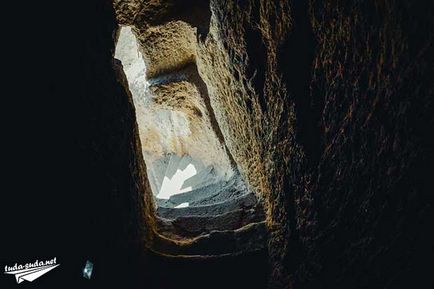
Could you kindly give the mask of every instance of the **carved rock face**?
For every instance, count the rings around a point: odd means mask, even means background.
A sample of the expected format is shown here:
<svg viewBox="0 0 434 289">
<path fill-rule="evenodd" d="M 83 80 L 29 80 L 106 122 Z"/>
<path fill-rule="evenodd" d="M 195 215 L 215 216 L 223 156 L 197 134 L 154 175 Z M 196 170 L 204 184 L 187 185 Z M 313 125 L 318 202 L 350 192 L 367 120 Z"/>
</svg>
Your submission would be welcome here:
<svg viewBox="0 0 434 289">
<path fill-rule="evenodd" d="M 228 149 L 243 176 L 252 188 L 261 195 L 270 193 L 269 180 L 266 175 L 267 168 L 272 166 L 268 149 L 276 144 L 272 134 L 279 121 L 284 122 L 284 114 L 288 104 L 278 97 L 270 100 L 270 105 L 274 107 L 272 114 L 268 114 L 262 103 L 263 92 L 255 90 L 253 81 L 263 81 L 263 74 L 257 75 L 254 67 L 257 63 L 255 57 L 265 57 L 265 55 L 247 55 L 252 51 L 256 51 L 255 45 L 263 45 L 253 43 L 242 34 L 236 35 L 222 33 L 228 24 L 220 19 L 222 10 L 218 3 L 212 3 L 218 12 L 195 22 L 183 16 L 188 15 L 193 19 L 199 15 L 210 15 L 210 5 L 192 3 L 187 14 L 179 10 L 179 1 L 115 1 L 114 5 L 119 23 L 125 25 L 130 25 L 138 39 L 139 49 L 143 56 L 147 68 L 146 77 L 151 84 L 150 91 L 161 106 L 191 108 L 188 114 L 197 119 L 198 111 L 206 117 L 207 113 L 198 106 L 176 103 L 176 96 L 198 100 L 205 99 L 208 104 L 207 110 L 213 114 L 210 121 L 217 136 Z M 248 20 L 249 14 L 240 13 L 235 17 L 239 22 L 232 32 L 242 31 L 244 23 Z M 278 77 L 270 73 L 268 77 L 270 81 L 277 80 L 275 92 L 281 95 L 283 87 L 278 86 Z M 283 26 L 289 19 L 284 16 L 278 25 Z M 184 73 L 188 69 L 192 73 Z M 253 8 L 246 5 L 245 9 Z M 272 33 L 270 30 L 263 33 Z M 204 30 L 207 34 L 203 35 Z"/>
<path fill-rule="evenodd" d="M 118 21 L 128 25 L 120 29 L 115 57 L 122 60 L 136 110 L 136 115 L 148 177 L 157 203 L 156 218 L 158 233 L 174 240 L 193 242 L 191 248 L 155 242 L 153 248 L 171 254 L 207 254 L 233 254 L 251 250 L 260 250 L 265 246 L 267 236 L 262 205 L 258 205 L 256 197 L 252 196 L 252 188 L 261 181 L 259 173 L 254 176 L 250 173 L 259 169 L 255 163 L 260 163 L 259 151 L 251 146 L 250 135 L 253 123 L 247 111 L 231 100 L 236 92 L 235 79 L 229 72 L 227 55 L 219 53 L 216 42 L 217 34 L 211 35 L 209 21 L 215 21 L 207 17 L 205 23 L 191 22 L 171 4 L 145 2 L 141 4 L 116 2 Z M 186 180 L 180 189 L 177 181 L 171 192 L 162 191 L 168 187 L 168 179 L 178 180 L 177 169 L 181 175 L 189 158 L 199 170 L 196 175 Z M 217 242 L 215 246 L 210 247 L 204 251 L 199 251 L 202 242 Z M 228 246 L 217 245 L 219 238 L 227 238 Z M 251 179 L 250 186 L 245 185 L 246 175 Z M 128 21 L 130 17 L 147 21 Z M 213 57 L 222 65 L 210 62 Z M 234 151 L 237 157 L 233 159 L 230 149 Z M 234 83 L 224 82 L 229 77 Z M 210 10 L 208 5 L 202 14 Z M 189 193 L 183 189 L 193 189 Z M 202 31 L 210 32 L 203 36 Z M 249 242 L 240 242 L 243 238 Z M 242 137 L 235 139 L 236 134 Z M 172 209 L 179 210 L 175 214 Z"/>
<path fill-rule="evenodd" d="M 115 0 L 114 5 L 119 23 L 133 28 L 146 64 L 148 81 L 155 83 L 151 90 L 162 106 L 179 107 L 172 96 L 187 92 L 193 104 L 181 108 L 197 119 L 194 107 L 210 115 L 207 123 L 247 183 L 264 201 L 267 225 L 271 233 L 268 252 L 272 269 L 270 280 L 274 288 L 314 288 L 324 286 L 332 288 L 351 288 L 363 281 L 364 287 L 384 287 L 391 282 L 397 284 L 406 262 L 394 263 L 395 259 L 406 260 L 415 256 L 409 248 L 425 243 L 418 231 L 428 192 L 418 181 L 428 176 L 422 164 L 432 159 L 426 134 L 432 119 L 432 90 L 428 76 L 432 74 L 426 63 L 431 51 L 432 38 L 426 37 L 426 24 L 432 22 L 423 5 L 406 1 L 385 1 L 381 4 L 365 1 L 352 5 L 344 1 L 281 1 L 252 0 L 244 1 L 163 1 Z M 190 71 L 181 81 L 175 82 L 186 69 Z M 201 106 L 196 102 L 199 98 L 205 100 Z"/>
<path fill-rule="evenodd" d="M 125 27 L 120 29 L 115 57 L 122 60 L 136 109 L 136 116 L 141 139 L 143 156 L 146 162 L 154 194 L 158 195 L 162 185 L 163 177 L 172 178 L 177 169 L 165 176 L 166 167 L 172 155 L 180 157 L 185 155 L 201 168 L 196 167 L 197 173 L 203 175 L 200 170 L 212 166 L 212 175 L 203 178 L 214 178 L 214 182 L 229 180 L 235 172 L 229 156 L 210 104 L 206 87 L 199 75 L 193 61 L 194 51 L 191 39 L 195 34 L 193 29 L 184 22 L 176 21 L 157 27 L 151 27 L 141 32 L 137 32 L 137 28 L 133 27 L 136 37 L 133 33 L 131 27 Z M 172 159 L 171 168 L 175 165 Z"/>
</svg>

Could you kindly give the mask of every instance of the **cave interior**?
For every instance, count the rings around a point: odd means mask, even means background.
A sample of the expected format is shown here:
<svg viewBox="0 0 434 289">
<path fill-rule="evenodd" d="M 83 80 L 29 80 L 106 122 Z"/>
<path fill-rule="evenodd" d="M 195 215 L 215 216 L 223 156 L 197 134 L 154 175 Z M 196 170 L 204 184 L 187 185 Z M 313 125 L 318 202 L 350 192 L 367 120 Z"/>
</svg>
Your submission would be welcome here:
<svg viewBox="0 0 434 289">
<path fill-rule="evenodd" d="M 39 282 L 45 288 L 71 287 L 76 288 L 220 288 L 296 289 L 323 288 L 432 288 L 432 190 L 434 166 L 433 117 L 433 1 L 386 0 L 378 2 L 259 0 L 208 1 L 146 0 L 95 0 L 84 3 L 74 12 L 71 7 L 45 17 L 36 13 L 21 16 L 33 22 L 10 38 L 11 47 L 18 56 L 4 58 L 11 66 L 5 86 L 12 88 L 5 132 L 13 142 L 5 141 L 6 185 L 15 189 L 10 194 L 2 234 L 6 243 L 0 257 L 2 264 L 54 256 L 63 264 Z M 82 268 L 89 260 L 94 265 L 92 279 L 82 278 Z M 39 33 L 24 33 L 32 27 Z"/>
</svg>

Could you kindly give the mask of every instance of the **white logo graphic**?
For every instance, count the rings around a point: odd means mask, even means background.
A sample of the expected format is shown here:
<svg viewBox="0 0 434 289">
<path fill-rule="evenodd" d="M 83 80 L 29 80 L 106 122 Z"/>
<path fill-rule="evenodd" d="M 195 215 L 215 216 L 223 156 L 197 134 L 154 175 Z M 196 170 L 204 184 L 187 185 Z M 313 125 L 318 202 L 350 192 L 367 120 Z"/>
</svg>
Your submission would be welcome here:
<svg viewBox="0 0 434 289">
<path fill-rule="evenodd" d="M 5 266 L 5 274 L 11 274 L 15 275 L 16 281 L 19 284 L 25 280 L 31 282 L 45 274 L 61 264 L 56 264 L 56 258 L 46 261 L 40 261 L 36 260 L 36 262 L 32 263 L 28 263 L 24 265 L 20 265 L 16 264 L 13 267 Z"/>
</svg>

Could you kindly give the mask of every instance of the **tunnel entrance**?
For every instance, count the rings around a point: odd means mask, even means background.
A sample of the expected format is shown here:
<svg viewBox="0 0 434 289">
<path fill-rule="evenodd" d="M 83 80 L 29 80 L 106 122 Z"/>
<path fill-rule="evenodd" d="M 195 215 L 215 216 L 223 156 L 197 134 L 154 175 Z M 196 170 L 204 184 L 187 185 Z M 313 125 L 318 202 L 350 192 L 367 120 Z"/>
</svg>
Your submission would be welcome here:
<svg viewBox="0 0 434 289">
<path fill-rule="evenodd" d="M 159 233 L 174 240 L 183 240 L 201 237 L 209 238 L 211 233 L 222 232 L 226 235 L 229 231 L 244 230 L 248 225 L 264 227 L 264 213 L 255 195 L 245 184 L 219 135 L 213 113 L 197 83 L 199 77 L 195 63 L 189 63 L 174 71 L 162 73 L 156 77 L 147 75 L 147 60 L 136 37 L 134 29 L 124 26 L 119 29 L 114 58 L 121 60 L 135 108 L 143 158 L 146 164 L 148 178 L 152 191 L 155 208 L 155 220 Z"/>
</svg>

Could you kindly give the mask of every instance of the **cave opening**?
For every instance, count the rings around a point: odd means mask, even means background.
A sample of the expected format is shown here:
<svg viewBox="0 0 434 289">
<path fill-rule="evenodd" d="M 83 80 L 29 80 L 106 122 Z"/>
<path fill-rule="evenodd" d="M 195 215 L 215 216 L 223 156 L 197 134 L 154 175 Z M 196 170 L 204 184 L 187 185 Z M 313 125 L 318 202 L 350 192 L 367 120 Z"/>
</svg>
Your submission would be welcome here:
<svg viewBox="0 0 434 289">
<path fill-rule="evenodd" d="M 216 149 L 220 154 L 213 159 L 209 158 L 203 162 L 201 156 L 205 155 L 202 148 L 190 148 L 196 144 L 200 147 L 204 144 L 191 139 L 193 133 L 192 127 L 198 123 L 193 123 L 188 111 L 190 103 L 186 101 L 182 104 L 183 98 L 174 106 L 164 100 L 160 101 L 149 89 L 150 84 L 146 79 L 146 66 L 138 47 L 137 41 L 130 27 L 121 27 L 119 33 L 119 37 L 116 48 L 115 57 L 121 60 L 136 110 L 136 115 L 143 147 L 143 157 L 148 168 L 147 172 L 155 200 L 157 205 L 168 204 L 172 196 L 188 192 L 201 187 L 218 179 L 224 179 L 232 174 L 232 168 L 226 167 L 227 172 L 222 172 L 225 164 L 218 163 L 220 158 L 224 158 L 223 151 Z M 187 207 L 189 202 L 172 203 L 173 208 Z M 196 132 L 202 127 L 195 127 Z M 196 107 L 194 109 L 201 109 Z"/>
<path fill-rule="evenodd" d="M 152 64 L 143 51 L 134 28 L 127 26 L 119 26 L 114 57 L 121 61 L 135 109 L 143 159 L 147 168 L 146 172 L 152 192 L 155 210 L 154 215 L 158 232 L 167 237 L 178 240 L 191 239 L 217 232 L 237 231 L 246 226 L 259 223 L 263 227 L 264 216 L 261 204 L 256 196 L 246 184 L 219 134 L 214 115 L 204 96 L 203 88 L 198 81 L 199 77 L 195 63 L 188 63 L 175 71 L 154 76 L 147 71 L 148 66 Z"/>
</svg>

